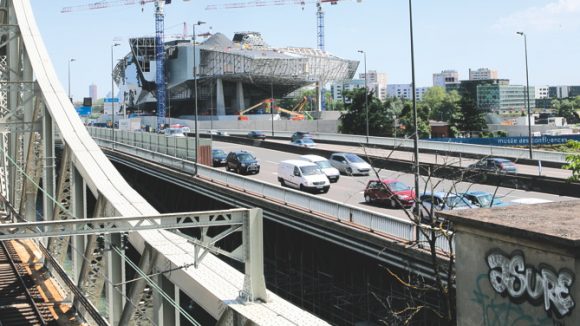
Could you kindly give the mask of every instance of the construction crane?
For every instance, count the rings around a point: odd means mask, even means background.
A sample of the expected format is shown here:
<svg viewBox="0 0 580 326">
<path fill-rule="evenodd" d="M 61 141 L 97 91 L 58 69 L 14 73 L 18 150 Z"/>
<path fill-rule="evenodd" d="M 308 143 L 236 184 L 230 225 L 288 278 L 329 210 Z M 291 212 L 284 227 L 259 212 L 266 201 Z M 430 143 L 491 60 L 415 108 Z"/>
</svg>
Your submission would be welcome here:
<svg viewBox="0 0 580 326">
<path fill-rule="evenodd" d="M 83 5 L 71 6 L 62 8 L 61 13 L 69 13 L 75 11 L 103 9 L 118 6 L 122 6 L 139 4 L 143 7 L 146 3 L 155 3 L 155 47 L 156 69 L 156 78 L 155 82 L 156 86 L 157 110 L 157 127 L 159 128 L 165 125 L 165 112 L 166 94 L 165 75 L 164 71 L 165 63 L 164 38 L 164 4 L 171 4 L 171 0 L 111 0 L 109 1 L 99 1 Z M 182 0 L 186 2 L 191 0 Z"/>
<path fill-rule="evenodd" d="M 325 52 L 325 37 L 324 31 L 325 27 L 324 22 L 324 12 L 322 6 L 323 4 L 328 3 L 335 5 L 340 1 L 345 1 L 343 0 L 265 0 L 263 1 L 237 2 L 218 5 L 209 5 L 204 9 L 208 10 L 229 9 L 238 9 L 254 7 L 279 6 L 286 5 L 300 5 L 304 9 L 305 5 L 311 3 L 316 3 L 317 28 L 317 48 Z M 357 0 L 357 2 L 361 2 L 363 0 Z"/>
</svg>

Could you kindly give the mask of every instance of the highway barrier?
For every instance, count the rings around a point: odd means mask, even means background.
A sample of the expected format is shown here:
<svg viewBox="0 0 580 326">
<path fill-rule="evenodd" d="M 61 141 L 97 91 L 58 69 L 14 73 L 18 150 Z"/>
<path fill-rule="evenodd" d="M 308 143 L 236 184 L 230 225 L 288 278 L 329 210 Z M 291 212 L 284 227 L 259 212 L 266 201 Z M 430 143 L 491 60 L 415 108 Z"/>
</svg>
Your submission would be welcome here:
<svg viewBox="0 0 580 326">
<path fill-rule="evenodd" d="M 95 128 L 89 127 L 89 131 L 100 146 L 114 149 L 184 171 L 192 174 L 196 173 L 217 183 L 243 190 L 285 205 L 294 206 L 315 214 L 332 217 L 342 222 L 353 223 L 368 230 L 369 232 L 386 234 L 403 242 L 415 242 L 419 239 L 424 240 L 413 222 L 388 215 L 378 213 L 295 190 L 289 189 L 251 178 L 227 172 L 225 170 L 196 164 L 187 159 L 188 155 L 183 153 L 178 146 L 172 143 L 168 146 L 163 145 L 167 143 L 161 138 L 168 138 L 163 135 L 149 133 L 149 137 L 142 138 L 129 132 L 117 133 L 115 137 L 115 142 L 112 141 L 112 132 L 102 132 L 103 128 Z M 449 253 L 449 245 L 445 237 L 439 237 L 437 241 L 438 249 Z M 288 145 L 300 151 L 301 148 Z M 144 138 L 148 142 L 139 142 Z"/>
</svg>

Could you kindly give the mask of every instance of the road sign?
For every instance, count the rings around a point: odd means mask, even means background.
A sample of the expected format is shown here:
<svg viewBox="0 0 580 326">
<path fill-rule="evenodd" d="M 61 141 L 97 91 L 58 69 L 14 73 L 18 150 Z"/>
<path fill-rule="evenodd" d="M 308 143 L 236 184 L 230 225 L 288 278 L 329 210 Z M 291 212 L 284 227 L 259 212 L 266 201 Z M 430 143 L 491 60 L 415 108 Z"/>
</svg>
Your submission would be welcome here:
<svg viewBox="0 0 580 326">
<path fill-rule="evenodd" d="M 104 102 L 109 103 L 114 102 L 112 103 L 117 103 L 119 102 L 119 98 L 104 98 Z"/>
</svg>

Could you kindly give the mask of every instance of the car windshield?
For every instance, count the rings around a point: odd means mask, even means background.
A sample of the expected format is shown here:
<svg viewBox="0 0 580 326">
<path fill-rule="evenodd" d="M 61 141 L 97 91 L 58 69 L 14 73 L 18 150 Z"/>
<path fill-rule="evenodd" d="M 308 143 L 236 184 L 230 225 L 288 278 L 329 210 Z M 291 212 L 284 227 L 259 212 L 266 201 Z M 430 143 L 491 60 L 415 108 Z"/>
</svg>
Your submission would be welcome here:
<svg viewBox="0 0 580 326">
<path fill-rule="evenodd" d="M 458 196 L 454 195 L 451 195 L 446 198 L 446 205 L 451 208 L 463 207 L 467 207 L 469 206 L 463 197 Z"/>
<path fill-rule="evenodd" d="M 260 131 L 256 131 L 252 133 L 257 136 L 261 136 L 265 134 L 264 133 Z"/>
<path fill-rule="evenodd" d="M 214 156 L 224 156 L 226 155 L 225 151 L 224 151 L 220 149 L 215 149 L 211 151 Z"/>
<path fill-rule="evenodd" d="M 484 194 L 486 195 L 481 195 L 477 196 L 477 198 L 481 207 L 490 207 L 493 199 L 491 194 Z"/>
<path fill-rule="evenodd" d="M 306 144 L 314 144 L 313 140 L 309 138 L 303 138 L 301 141 Z"/>
<path fill-rule="evenodd" d="M 398 181 L 390 183 L 387 185 L 390 190 L 394 192 L 410 190 L 411 188 L 403 183 Z"/>
<path fill-rule="evenodd" d="M 319 166 L 304 166 L 299 169 L 301 170 L 303 175 L 305 176 L 322 174 L 322 173 L 318 167 Z"/>
<path fill-rule="evenodd" d="M 330 168 L 332 167 L 329 161 L 327 160 L 323 160 L 325 161 L 319 161 L 315 162 L 321 169 Z"/>
<path fill-rule="evenodd" d="M 358 156 L 354 154 L 348 154 L 344 157 L 350 162 L 355 163 L 359 163 L 366 162 L 363 160 Z"/>
<path fill-rule="evenodd" d="M 250 162 L 255 160 L 254 156 L 248 153 L 243 153 L 245 154 L 239 154 L 238 157 L 239 161 L 242 162 Z"/>
</svg>

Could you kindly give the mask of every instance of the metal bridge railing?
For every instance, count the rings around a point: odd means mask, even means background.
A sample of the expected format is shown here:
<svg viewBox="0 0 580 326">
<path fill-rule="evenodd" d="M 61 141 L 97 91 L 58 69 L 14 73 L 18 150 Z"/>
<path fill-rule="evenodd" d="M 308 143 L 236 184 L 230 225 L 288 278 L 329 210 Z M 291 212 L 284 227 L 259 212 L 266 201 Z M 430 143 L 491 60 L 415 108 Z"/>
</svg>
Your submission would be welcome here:
<svg viewBox="0 0 580 326">
<path fill-rule="evenodd" d="M 484 156 L 498 156 L 515 159 L 525 159 L 529 158 L 529 150 L 525 149 L 509 147 L 477 145 L 460 143 L 420 140 L 419 145 L 419 149 L 443 152 L 474 154 Z M 367 144 L 367 136 L 341 134 L 321 133 L 313 132 L 312 134 L 315 140 L 320 140 L 350 143 L 357 146 L 360 144 Z M 409 148 L 413 148 L 413 139 L 378 137 L 370 136 L 368 142 L 371 145 L 379 145 L 392 147 Z M 561 163 L 566 163 L 565 157 L 568 153 L 548 151 L 534 150 L 534 160 Z M 276 131 L 276 136 L 283 137 L 291 137 L 293 132 L 283 131 Z M 240 135 L 245 135 L 248 131 L 227 131 L 231 134 Z"/>
<path fill-rule="evenodd" d="M 197 171 L 200 176 L 242 191 L 255 194 L 261 197 L 283 204 L 299 208 L 316 214 L 333 218 L 365 228 L 374 233 L 381 233 L 405 242 L 411 242 L 424 240 L 419 235 L 413 222 L 388 215 L 378 213 L 295 190 L 283 188 L 266 182 L 234 174 L 218 169 L 198 164 Z M 111 148 L 127 153 L 187 172 L 192 173 L 196 170 L 194 162 L 188 160 L 195 149 L 191 148 L 189 153 L 183 152 L 189 150 L 189 143 L 194 144 L 194 141 L 175 137 L 167 137 L 158 134 L 142 132 L 117 132 L 115 136 L 115 142 L 112 142 L 112 133 L 111 129 L 89 127 L 89 132 L 100 146 Z M 450 251 L 446 239 L 442 238 L 437 241 L 438 248 L 446 252 Z M 170 138 L 182 139 L 175 142 L 167 140 Z"/>
</svg>

